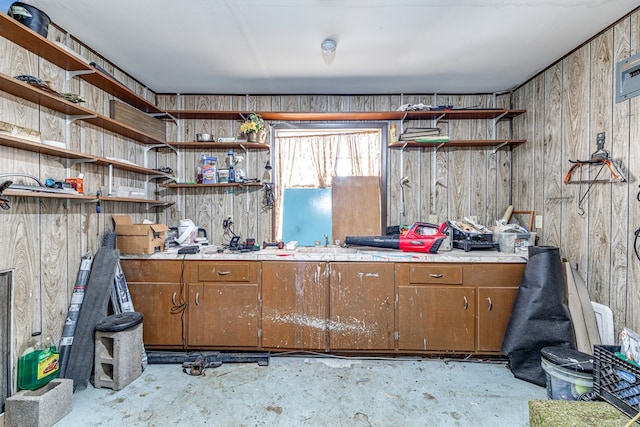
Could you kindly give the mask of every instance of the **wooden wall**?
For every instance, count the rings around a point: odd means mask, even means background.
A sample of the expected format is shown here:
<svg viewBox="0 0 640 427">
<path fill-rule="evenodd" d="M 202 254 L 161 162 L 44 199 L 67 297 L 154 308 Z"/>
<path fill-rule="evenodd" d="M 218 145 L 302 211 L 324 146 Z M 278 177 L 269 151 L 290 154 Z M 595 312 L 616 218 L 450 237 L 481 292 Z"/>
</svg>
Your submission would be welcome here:
<svg viewBox="0 0 640 427">
<path fill-rule="evenodd" d="M 103 231 L 113 229 L 111 215 L 115 213 L 130 213 L 137 222 L 145 218 L 157 220 L 155 211 L 146 212 L 145 205 L 102 202 L 102 213 L 96 213 L 96 203 L 76 204 L 60 199 L 26 197 L 12 198 L 10 210 L 0 212 L 0 270 L 12 270 L 14 295 L 12 347 L 16 353 L 33 332 L 38 331 L 60 338 L 82 254 L 89 252 L 95 253 L 100 244 Z M 66 141 L 69 149 L 106 157 L 117 157 L 143 165 L 144 148 L 135 142 L 80 121 L 74 121 L 68 124 L 65 116 L 0 91 L 0 120 L 40 131 L 43 139 Z M 51 86 L 59 91 L 79 93 L 86 99 L 84 106 L 108 117 L 110 95 L 77 78 L 67 81 L 62 70 L 4 38 L 0 38 L 0 73 L 12 76 L 28 74 L 50 81 Z M 73 165 L 68 171 L 58 158 L 7 147 L 0 146 L 0 173 L 24 173 L 36 176 L 42 181 L 50 177 L 59 180 L 76 176 L 81 172 L 85 174 L 85 193 L 95 193 L 99 189 L 106 195 L 107 183 L 107 167 L 93 165 L 89 163 Z M 155 102 L 154 94 L 96 54 L 51 25 L 49 31 L 49 40 L 63 42 L 90 61 L 95 61 L 136 92 Z M 132 173 L 115 170 L 115 185 L 144 186 L 144 177 Z M 33 185 L 34 181 L 18 177 L 0 177 L 0 182 L 8 179 L 18 183 Z"/>
<path fill-rule="evenodd" d="M 634 231 L 640 227 L 640 203 L 637 198 L 640 160 L 640 128 L 637 115 L 640 107 L 640 96 L 616 104 L 614 97 L 616 63 L 640 51 L 640 13 L 636 12 L 623 19 L 514 91 L 513 96 L 514 108 L 527 108 L 527 115 L 514 120 L 515 138 L 526 138 L 528 142 L 514 151 L 513 170 L 514 203 L 516 207 L 528 207 L 543 217 L 542 243 L 560 248 L 563 256 L 576 267 L 587 284 L 592 300 L 610 306 L 614 313 L 616 334 L 625 326 L 640 331 L 640 262 L 634 254 Z M 562 184 L 570 165 L 569 160 L 588 159 L 596 149 L 596 135 L 606 131 L 605 147 L 627 177 L 626 183 L 596 183 L 583 203 L 584 214 L 577 205 L 589 185 Z M 598 169 L 592 169 L 591 178 Z"/>
<path fill-rule="evenodd" d="M 388 150 L 387 171 L 387 200 L 388 224 L 410 224 L 416 221 L 442 221 L 473 215 L 481 222 L 492 225 L 510 203 L 510 151 L 506 149 L 495 151 L 491 148 L 464 148 L 436 150 L 432 147 Z M 463 107 L 507 107 L 508 97 L 489 95 L 428 95 L 413 95 L 336 96 L 332 95 L 258 96 L 158 95 L 159 106 L 164 109 L 233 110 L 302 112 L 342 112 L 393 111 L 405 103 L 448 104 Z M 262 191 L 234 192 L 206 189 L 180 189 L 177 211 L 167 210 L 168 214 L 180 214 L 207 228 L 214 238 L 222 239 L 221 221 L 230 213 L 236 221 L 236 230 L 243 236 L 257 236 L 258 241 L 271 240 L 271 212 L 261 210 Z M 196 132 L 209 132 L 217 136 L 237 136 L 240 123 L 235 121 L 207 120 L 180 120 L 178 126 L 169 126 L 169 141 L 194 141 Z M 492 120 L 464 120 L 438 123 L 443 133 L 454 139 L 492 139 L 494 132 Z M 181 180 L 195 180 L 195 171 L 200 153 L 225 157 L 227 151 L 215 150 L 180 149 L 178 159 Z M 261 177 L 265 162 L 270 156 L 269 150 L 248 153 L 249 161 L 245 166 L 250 177 Z M 409 186 L 405 190 L 405 215 L 400 214 L 400 180 L 404 175 L 410 178 Z M 500 138 L 510 135 L 509 122 L 499 122 L 495 131 Z M 404 122 L 404 126 L 434 126 L 431 121 Z M 176 223 L 181 218 L 174 216 L 167 219 L 168 223 Z"/>
<path fill-rule="evenodd" d="M 586 280 L 593 299 L 613 307 L 618 332 L 623 324 L 640 331 L 640 314 L 638 296 L 640 266 L 633 252 L 633 231 L 640 226 L 637 173 L 640 154 L 637 145 L 640 132 L 636 113 L 640 107 L 640 97 L 616 104 L 612 99 L 614 63 L 640 50 L 640 17 L 635 13 L 508 95 L 482 95 L 268 96 L 165 95 L 157 96 L 106 60 L 53 27 L 48 38 L 65 42 L 71 48 L 101 65 L 133 89 L 164 108 L 316 112 L 390 111 L 405 103 L 446 104 L 465 106 L 527 108 L 527 113 L 513 121 L 514 137 L 529 141 L 513 150 L 484 148 L 416 148 L 388 150 L 387 224 L 410 224 L 416 220 L 441 221 L 473 215 L 483 224 L 492 225 L 510 203 L 520 210 L 533 210 L 544 217 L 540 244 L 560 246 L 563 255 L 575 265 Z M 102 213 L 96 213 L 95 204 L 72 204 L 63 200 L 15 198 L 10 211 L 0 211 L 0 270 L 13 269 L 15 298 L 13 348 L 19 348 L 34 330 L 60 337 L 80 259 L 86 251 L 96 252 L 103 232 L 112 229 L 111 214 L 128 213 L 137 221 L 147 218 L 176 226 L 180 218 L 189 218 L 208 229 L 212 242 L 219 243 L 222 235 L 221 220 L 230 213 L 234 218 L 237 230 L 260 241 L 271 239 L 271 214 L 261 209 L 262 191 L 174 190 L 159 189 L 159 194 L 148 193 L 148 197 L 177 201 L 171 208 L 146 211 L 145 206 L 126 203 L 102 203 Z M 145 146 L 79 121 L 68 124 L 62 115 L 0 92 L 0 120 L 40 130 L 45 138 L 67 140 L 71 149 L 99 155 L 121 157 L 143 165 Z M 621 164 L 630 181 L 622 184 L 597 184 L 585 205 L 585 216 L 577 215 L 578 188 L 561 183 L 572 159 L 587 157 L 595 148 L 595 133 L 607 131 L 607 148 Z M 66 87 L 64 72 L 5 39 L 0 38 L 0 72 L 10 75 L 29 74 L 52 81 L 54 86 L 87 97 L 87 107 L 108 116 L 109 95 L 74 77 Z M 88 164 L 73 165 L 68 172 L 56 158 L 0 146 L 0 173 L 31 173 L 42 179 L 59 178 L 85 173 L 87 192 L 106 187 L 106 168 Z M 511 135 L 510 123 L 499 123 L 494 131 L 490 120 L 440 122 L 442 128 L 452 139 L 486 139 Z M 218 136 L 234 134 L 240 124 L 233 121 L 181 120 L 179 125 L 167 124 L 168 141 L 193 141 L 197 132 L 211 132 Z M 193 180 L 200 150 L 188 149 L 175 154 L 165 150 L 150 154 L 150 164 L 173 167 L 183 180 Z M 261 177 L 268 151 L 246 153 L 248 175 Z M 144 185 L 144 176 L 116 170 L 116 182 L 125 185 Z M 405 216 L 400 213 L 400 180 L 405 175 L 411 179 L 405 194 Z M 432 125 L 428 121 L 408 125 Z"/>
</svg>

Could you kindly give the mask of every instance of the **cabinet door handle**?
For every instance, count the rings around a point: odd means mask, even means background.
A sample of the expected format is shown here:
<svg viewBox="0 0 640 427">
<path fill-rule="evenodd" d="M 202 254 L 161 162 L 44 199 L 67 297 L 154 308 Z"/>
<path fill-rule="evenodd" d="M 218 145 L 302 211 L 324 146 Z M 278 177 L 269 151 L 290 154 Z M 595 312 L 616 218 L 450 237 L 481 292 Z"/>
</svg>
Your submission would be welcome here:
<svg viewBox="0 0 640 427">
<path fill-rule="evenodd" d="M 466 296 L 462 297 L 464 298 L 464 310 L 467 310 L 468 308 L 468 301 Z"/>
<path fill-rule="evenodd" d="M 492 301 L 490 297 L 487 297 L 488 305 L 488 311 L 491 311 L 492 309 Z"/>
<path fill-rule="evenodd" d="M 195 305 L 199 305 L 199 292 L 197 292 L 195 296 Z"/>
<path fill-rule="evenodd" d="M 433 278 L 442 278 L 443 276 L 443 274 L 439 273 L 432 273 L 429 275 Z"/>
<path fill-rule="evenodd" d="M 177 293 L 175 291 L 172 296 L 172 303 L 175 307 L 176 303 L 176 297 Z"/>
<path fill-rule="evenodd" d="M 221 276 L 227 275 L 231 273 L 228 271 L 217 271 L 217 274 Z"/>
</svg>

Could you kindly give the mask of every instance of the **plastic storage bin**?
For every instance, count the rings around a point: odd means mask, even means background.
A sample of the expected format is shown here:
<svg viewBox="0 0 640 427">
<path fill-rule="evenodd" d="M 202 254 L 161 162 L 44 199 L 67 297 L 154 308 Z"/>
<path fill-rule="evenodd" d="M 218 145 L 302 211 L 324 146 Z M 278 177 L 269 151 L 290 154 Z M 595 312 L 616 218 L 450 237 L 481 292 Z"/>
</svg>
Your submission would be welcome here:
<svg viewBox="0 0 640 427">
<path fill-rule="evenodd" d="M 546 374 L 546 379 L 547 395 L 549 399 L 556 400 L 574 400 L 589 401 L 594 400 L 595 394 L 593 391 L 593 356 L 579 351 L 562 347 L 546 347 L 541 350 L 541 365 Z"/>
<path fill-rule="evenodd" d="M 615 353 L 620 351 L 620 346 L 616 346 L 594 345 L 595 364 L 594 371 L 594 390 L 597 396 L 611 404 L 632 418 L 636 416 L 640 408 L 640 367 L 617 356 Z"/>
</svg>

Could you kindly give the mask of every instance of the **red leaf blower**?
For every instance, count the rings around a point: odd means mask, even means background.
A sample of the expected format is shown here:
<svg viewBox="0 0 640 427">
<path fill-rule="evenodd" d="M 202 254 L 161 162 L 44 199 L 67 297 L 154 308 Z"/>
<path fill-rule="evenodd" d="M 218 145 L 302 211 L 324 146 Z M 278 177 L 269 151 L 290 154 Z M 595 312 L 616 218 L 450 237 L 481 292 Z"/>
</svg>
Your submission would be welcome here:
<svg viewBox="0 0 640 427">
<path fill-rule="evenodd" d="M 436 253 L 443 242 L 447 237 L 448 224 L 445 222 L 439 225 L 421 222 L 416 222 L 405 232 L 399 235 L 381 236 L 345 236 L 345 245 L 368 246 L 382 248 L 399 249 L 406 252 L 413 252 Z"/>
</svg>

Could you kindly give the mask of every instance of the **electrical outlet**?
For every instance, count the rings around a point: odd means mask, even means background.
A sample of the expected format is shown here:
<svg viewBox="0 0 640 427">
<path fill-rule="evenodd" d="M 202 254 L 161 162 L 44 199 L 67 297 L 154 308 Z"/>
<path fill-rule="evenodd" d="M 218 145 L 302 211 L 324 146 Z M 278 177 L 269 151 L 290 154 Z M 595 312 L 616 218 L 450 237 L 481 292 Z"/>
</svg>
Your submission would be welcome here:
<svg viewBox="0 0 640 427">
<path fill-rule="evenodd" d="M 429 223 L 433 224 L 437 224 L 438 222 L 438 216 L 434 214 L 430 214 L 428 219 Z"/>
<path fill-rule="evenodd" d="M 543 219 L 542 215 L 536 215 L 535 218 L 535 228 L 538 229 L 542 229 Z"/>
</svg>

